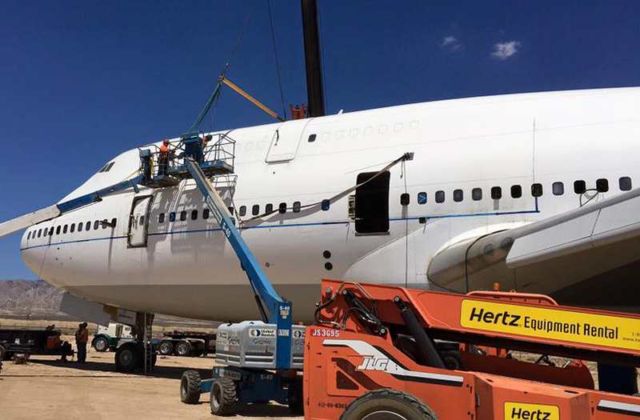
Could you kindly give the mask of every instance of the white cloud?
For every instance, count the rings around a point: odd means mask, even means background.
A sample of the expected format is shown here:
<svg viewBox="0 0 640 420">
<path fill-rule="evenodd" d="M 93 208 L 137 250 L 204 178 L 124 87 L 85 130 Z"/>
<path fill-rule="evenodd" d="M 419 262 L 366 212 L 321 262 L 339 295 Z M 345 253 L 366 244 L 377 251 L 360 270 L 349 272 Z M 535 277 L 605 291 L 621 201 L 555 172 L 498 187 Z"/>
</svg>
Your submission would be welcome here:
<svg viewBox="0 0 640 420">
<path fill-rule="evenodd" d="M 440 44 L 441 48 L 443 48 L 447 49 L 451 51 L 455 51 L 459 50 L 462 46 L 462 45 L 456 37 L 452 36 L 445 36 L 441 42 Z"/>
<path fill-rule="evenodd" d="M 515 41 L 500 42 L 493 45 L 494 49 L 491 55 L 495 58 L 499 60 L 505 60 L 511 57 L 517 53 L 521 45 L 520 41 Z"/>
</svg>

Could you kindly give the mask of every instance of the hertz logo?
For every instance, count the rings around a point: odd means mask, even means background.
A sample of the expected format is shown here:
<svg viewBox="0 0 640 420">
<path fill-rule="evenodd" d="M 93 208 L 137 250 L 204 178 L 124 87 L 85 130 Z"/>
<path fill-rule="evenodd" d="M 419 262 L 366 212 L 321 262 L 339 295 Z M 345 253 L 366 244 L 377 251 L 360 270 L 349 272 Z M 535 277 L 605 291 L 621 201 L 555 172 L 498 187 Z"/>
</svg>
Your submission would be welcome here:
<svg viewBox="0 0 640 420">
<path fill-rule="evenodd" d="M 560 420 L 559 409 L 557 406 L 547 405 L 509 402 L 505 402 L 504 411 L 504 420 Z"/>
<path fill-rule="evenodd" d="M 500 323 L 506 326 L 520 326 L 519 322 L 522 316 L 514 314 L 510 314 L 508 311 L 500 312 L 496 313 L 491 311 L 487 311 L 483 308 L 479 308 L 473 307 L 470 314 L 469 318 L 470 322 L 475 320 L 481 322 L 492 324 L 496 324 Z"/>
</svg>

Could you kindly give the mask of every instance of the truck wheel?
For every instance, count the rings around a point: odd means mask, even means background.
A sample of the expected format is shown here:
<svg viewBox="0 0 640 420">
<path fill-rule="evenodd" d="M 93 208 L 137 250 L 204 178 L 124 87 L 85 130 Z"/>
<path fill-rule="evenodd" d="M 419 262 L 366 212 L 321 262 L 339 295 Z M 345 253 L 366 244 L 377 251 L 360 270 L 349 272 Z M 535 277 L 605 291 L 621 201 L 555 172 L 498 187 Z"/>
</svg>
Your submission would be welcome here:
<svg viewBox="0 0 640 420">
<path fill-rule="evenodd" d="M 120 372 L 130 373 L 136 370 L 141 364 L 139 348 L 135 345 L 130 345 L 126 344 L 119 347 L 116 351 L 115 358 L 116 370 Z"/>
<path fill-rule="evenodd" d="M 212 385 L 210 396 L 210 406 L 212 415 L 227 416 L 235 414 L 237 410 L 237 401 L 236 384 L 232 379 L 223 377 L 215 380 Z"/>
<path fill-rule="evenodd" d="M 174 346 L 172 342 L 168 340 L 164 340 L 162 341 L 161 341 L 158 348 L 158 352 L 162 355 L 170 355 L 172 354 L 174 350 Z"/>
<path fill-rule="evenodd" d="M 182 403 L 191 404 L 198 404 L 200 397 L 200 388 L 201 380 L 200 376 L 198 372 L 194 370 L 186 370 L 182 375 L 180 389 L 180 395 Z"/>
<path fill-rule="evenodd" d="M 366 418 L 368 420 L 436 420 L 437 418 L 433 412 L 423 403 L 409 394 L 402 392 L 389 389 L 379 389 L 365 394 L 350 403 L 340 418 L 340 420 L 361 420 Z"/>
<path fill-rule="evenodd" d="M 95 337 L 92 344 L 95 350 L 99 352 L 106 352 L 109 348 L 109 344 L 107 338 L 103 336 L 97 336 L 99 337 Z"/>
<path fill-rule="evenodd" d="M 189 356 L 191 352 L 191 346 L 188 342 L 184 341 L 179 341 L 175 346 L 175 350 L 177 355 L 180 356 Z"/>
</svg>

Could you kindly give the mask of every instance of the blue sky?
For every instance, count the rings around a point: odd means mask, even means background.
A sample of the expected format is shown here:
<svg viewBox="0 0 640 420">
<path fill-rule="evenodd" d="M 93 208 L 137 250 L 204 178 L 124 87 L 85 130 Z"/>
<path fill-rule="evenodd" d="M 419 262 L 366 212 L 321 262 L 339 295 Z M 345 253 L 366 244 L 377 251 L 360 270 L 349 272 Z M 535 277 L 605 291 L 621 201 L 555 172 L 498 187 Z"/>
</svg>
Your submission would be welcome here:
<svg viewBox="0 0 640 420">
<path fill-rule="evenodd" d="M 229 77 L 279 112 L 281 107 L 266 0 L 234 1 L 62 1 L 0 0 L 0 139 L 3 157 L 0 167 L 1 221 L 58 201 L 119 152 L 144 143 L 185 132 L 209 95 L 223 64 L 231 58 Z M 640 1 L 599 1 L 353 1 L 319 0 L 327 112 L 356 110 L 439 99 L 518 92 L 640 85 L 640 57 L 638 53 Z M 286 104 L 306 102 L 299 1 L 271 0 Z M 232 93 L 225 90 L 213 117 L 204 127 L 217 129 L 254 125 L 271 121 Z M 19 260 L 19 234 L 0 239 L 0 279 L 35 277 Z M 237 49 L 232 53 L 243 27 L 247 28 Z"/>
</svg>

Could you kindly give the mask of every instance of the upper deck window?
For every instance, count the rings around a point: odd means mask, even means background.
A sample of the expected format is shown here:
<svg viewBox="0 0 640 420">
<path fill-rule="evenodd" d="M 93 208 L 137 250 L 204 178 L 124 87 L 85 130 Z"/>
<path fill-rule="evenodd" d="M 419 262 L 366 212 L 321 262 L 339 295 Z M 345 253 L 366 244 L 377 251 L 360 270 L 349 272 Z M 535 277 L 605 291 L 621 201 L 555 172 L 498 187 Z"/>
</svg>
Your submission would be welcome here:
<svg viewBox="0 0 640 420">
<path fill-rule="evenodd" d="M 99 173 L 104 173 L 110 171 L 113 166 L 114 166 L 115 162 L 115 161 L 105 164 L 100 170 Z"/>
</svg>

